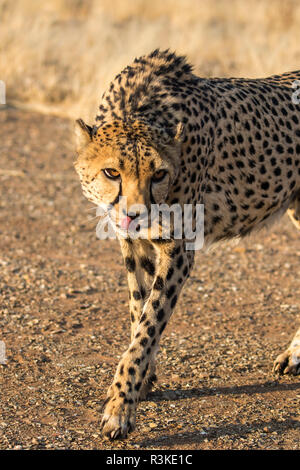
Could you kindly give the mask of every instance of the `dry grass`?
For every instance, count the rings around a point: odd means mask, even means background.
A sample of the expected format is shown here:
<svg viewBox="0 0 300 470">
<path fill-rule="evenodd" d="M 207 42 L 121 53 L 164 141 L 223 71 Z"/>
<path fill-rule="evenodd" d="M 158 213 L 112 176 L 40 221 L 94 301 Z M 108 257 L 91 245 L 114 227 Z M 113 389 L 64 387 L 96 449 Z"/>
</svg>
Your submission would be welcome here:
<svg viewBox="0 0 300 470">
<path fill-rule="evenodd" d="M 95 114 L 101 94 L 114 75 L 135 57 L 149 52 L 157 47 L 171 49 L 188 56 L 198 74 L 204 76 L 262 76 L 300 68 L 300 1 L 296 0 L 51 0 L 0 0 L 0 78 L 6 82 L 8 101 L 17 101 L 76 119 L 79 115 L 90 121 Z"/>
</svg>

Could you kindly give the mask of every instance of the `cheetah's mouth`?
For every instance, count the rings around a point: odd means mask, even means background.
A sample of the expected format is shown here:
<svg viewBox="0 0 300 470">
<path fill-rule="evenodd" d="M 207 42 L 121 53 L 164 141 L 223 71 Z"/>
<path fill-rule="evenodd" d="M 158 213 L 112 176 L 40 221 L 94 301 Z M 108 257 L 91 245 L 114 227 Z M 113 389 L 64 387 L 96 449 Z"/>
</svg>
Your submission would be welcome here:
<svg viewBox="0 0 300 470">
<path fill-rule="evenodd" d="M 97 209 L 97 214 L 100 219 L 96 231 L 98 238 L 108 238 L 102 234 L 107 234 L 109 229 L 114 231 L 113 232 L 117 235 L 123 238 L 142 239 L 167 239 L 172 238 L 170 231 L 170 224 L 164 226 L 159 219 L 154 217 L 146 211 L 134 218 L 124 215 L 120 219 L 117 215 L 117 212 L 111 207 L 104 205 L 99 205 Z"/>
<path fill-rule="evenodd" d="M 145 224 L 145 220 L 144 220 L 139 217 L 138 217 L 134 219 L 130 219 L 130 217 L 124 217 L 124 218 L 119 221 L 120 222 L 113 221 L 114 226 L 116 227 L 117 231 L 128 235 L 141 234 L 142 230 L 148 228 L 148 224 Z"/>
</svg>

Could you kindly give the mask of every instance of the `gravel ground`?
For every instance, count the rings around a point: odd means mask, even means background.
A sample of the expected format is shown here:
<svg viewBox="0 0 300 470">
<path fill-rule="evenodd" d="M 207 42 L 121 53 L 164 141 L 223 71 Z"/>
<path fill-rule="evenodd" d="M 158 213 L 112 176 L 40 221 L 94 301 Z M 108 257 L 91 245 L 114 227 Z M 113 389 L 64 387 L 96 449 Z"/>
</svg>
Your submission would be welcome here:
<svg viewBox="0 0 300 470">
<path fill-rule="evenodd" d="M 103 441 L 99 432 L 100 410 L 119 358 L 128 345 L 130 330 L 128 313 L 126 276 L 117 241 L 97 241 L 95 230 L 97 221 L 91 204 L 84 199 L 73 166 L 72 123 L 63 119 L 5 108 L 0 113 L 0 189 L 0 261 L 1 269 L 0 340 L 5 342 L 7 362 L 0 366 L 0 449 L 300 449 L 300 377 L 275 377 L 272 373 L 273 360 L 288 344 L 300 323 L 300 274 L 300 236 L 286 217 L 271 232 L 261 233 L 234 246 L 220 246 L 208 255 L 198 254 L 196 266 L 162 339 L 158 363 L 159 380 L 149 400 L 140 404 L 137 416 L 137 428 L 126 441 Z"/>
</svg>

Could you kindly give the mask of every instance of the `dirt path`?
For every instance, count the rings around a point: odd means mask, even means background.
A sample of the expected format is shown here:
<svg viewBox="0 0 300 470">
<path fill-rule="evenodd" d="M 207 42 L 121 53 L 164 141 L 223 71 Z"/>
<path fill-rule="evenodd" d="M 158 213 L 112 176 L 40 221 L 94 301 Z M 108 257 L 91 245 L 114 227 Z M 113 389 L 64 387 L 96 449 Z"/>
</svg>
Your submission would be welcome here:
<svg viewBox="0 0 300 470">
<path fill-rule="evenodd" d="M 0 286 L 1 290 L 0 319 L 0 338 L 6 345 L 7 364 L 0 366 L 0 449 L 51 449 L 65 448 L 78 449 L 300 449 L 300 378 L 284 377 L 278 381 L 271 373 L 273 360 L 288 344 L 300 321 L 299 309 L 300 301 L 300 237 L 286 217 L 272 232 L 259 234 L 235 247 L 220 247 L 209 255 L 199 254 L 195 269 L 178 304 L 176 311 L 163 336 L 159 358 L 159 381 L 149 400 L 140 405 L 137 418 L 137 429 L 127 441 L 104 442 L 99 433 L 100 409 L 120 355 L 125 351 L 129 340 L 129 327 L 126 278 L 117 241 L 97 241 L 95 233 L 96 219 L 89 220 L 94 214 L 89 203 L 83 197 L 72 164 L 72 123 L 53 117 L 8 109 L 0 111 Z"/>
</svg>

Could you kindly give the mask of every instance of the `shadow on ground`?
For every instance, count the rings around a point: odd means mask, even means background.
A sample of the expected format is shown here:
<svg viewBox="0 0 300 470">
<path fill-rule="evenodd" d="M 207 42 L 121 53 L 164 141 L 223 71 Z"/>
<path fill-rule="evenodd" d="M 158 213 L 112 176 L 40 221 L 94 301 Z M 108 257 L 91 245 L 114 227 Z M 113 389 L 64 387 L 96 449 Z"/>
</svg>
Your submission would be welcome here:
<svg viewBox="0 0 300 470">
<path fill-rule="evenodd" d="M 291 390 L 300 390 L 300 381 L 297 383 L 282 384 L 277 381 L 271 382 L 269 381 L 265 383 L 230 387 L 205 388 L 193 388 L 188 390 L 184 389 L 178 389 L 163 391 L 157 391 L 149 393 L 148 399 L 159 402 L 160 401 L 174 401 L 195 397 L 215 396 L 222 395 L 238 395 L 247 394 L 248 396 L 254 394 L 262 394 L 272 392 L 277 392 Z"/>
</svg>

